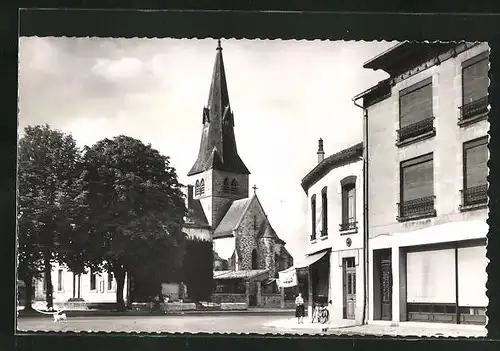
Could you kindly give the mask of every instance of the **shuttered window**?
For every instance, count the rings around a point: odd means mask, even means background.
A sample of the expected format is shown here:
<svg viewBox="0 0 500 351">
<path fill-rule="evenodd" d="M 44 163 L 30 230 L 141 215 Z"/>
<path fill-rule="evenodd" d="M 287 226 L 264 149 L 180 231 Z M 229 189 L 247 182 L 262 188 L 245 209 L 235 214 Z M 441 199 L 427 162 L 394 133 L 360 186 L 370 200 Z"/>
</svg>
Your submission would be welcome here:
<svg viewBox="0 0 500 351">
<path fill-rule="evenodd" d="M 408 126 L 429 118 L 433 117 L 432 92 L 432 77 L 403 90 L 400 93 L 400 128 Z"/>
<path fill-rule="evenodd" d="M 488 151 L 487 147 L 488 139 L 486 136 L 481 138 L 464 143 L 464 188 L 466 189 L 477 186 L 487 184 L 487 180 L 488 168 L 487 164 L 488 158 Z"/>
<path fill-rule="evenodd" d="M 311 220 L 312 228 L 311 239 L 314 239 L 316 236 L 316 195 L 313 195 L 311 198 Z"/>
<path fill-rule="evenodd" d="M 342 223 L 346 224 L 350 223 L 354 223 L 356 221 L 355 208 L 355 184 L 348 184 L 343 187 L 342 191 L 343 195 L 342 202 Z"/>
<path fill-rule="evenodd" d="M 322 191 L 322 235 L 327 235 L 328 231 L 328 208 L 327 191 L 327 187 L 324 187 Z"/>
<path fill-rule="evenodd" d="M 462 70 L 463 98 L 463 105 L 471 103 L 487 96 L 489 83 L 488 74 L 489 67 L 488 52 L 486 52 L 465 62 L 464 62 Z"/>
<path fill-rule="evenodd" d="M 434 195 L 433 176 L 433 154 L 428 154 L 423 156 L 402 162 L 401 165 L 401 178 L 402 183 L 401 190 L 402 191 L 401 198 L 402 202 L 417 199 Z"/>
</svg>

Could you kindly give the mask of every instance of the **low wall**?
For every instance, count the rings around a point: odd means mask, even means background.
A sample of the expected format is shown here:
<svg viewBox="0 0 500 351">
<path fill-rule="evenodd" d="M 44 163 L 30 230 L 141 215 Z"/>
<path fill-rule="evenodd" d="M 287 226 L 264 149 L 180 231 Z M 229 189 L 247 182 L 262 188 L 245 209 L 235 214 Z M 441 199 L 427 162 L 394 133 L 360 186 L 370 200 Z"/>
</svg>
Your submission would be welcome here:
<svg viewBox="0 0 500 351">
<path fill-rule="evenodd" d="M 248 305 L 245 303 L 237 302 L 239 303 L 221 303 L 220 305 L 220 309 L 223 310 L 246 310 L 248 309 Z"/>
<path fill-rule="evenodd" d="M 159 304 L 161 311 L 167 312 L 184 311 L 196 310 L 196 303 L 178 303 L 174 302 L 172 303 L 163 303 Z M 152 311 L 155 307 L 155 303 L 132 303 L 132 309 L 138 311 Z"/>
<path fill-rule="evenodd" d="M 213 294 L 212 295 L 212 301 L 218 303 L 246 303 L 246 294 L 244 293 L 215 293 Z"/>
</svg>

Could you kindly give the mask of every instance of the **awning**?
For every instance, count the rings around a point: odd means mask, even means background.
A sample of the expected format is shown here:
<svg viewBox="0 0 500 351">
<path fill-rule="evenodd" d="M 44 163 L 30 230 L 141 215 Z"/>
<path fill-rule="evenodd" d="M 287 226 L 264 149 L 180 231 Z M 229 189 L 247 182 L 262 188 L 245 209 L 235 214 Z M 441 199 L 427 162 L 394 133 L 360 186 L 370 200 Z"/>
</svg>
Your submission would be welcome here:
<svg viewBox="0 0 500 351">
<path fill-rule="evenodd" d="M 303 259 L 294 265 L 294 268 L 304 268 L 309 266 L 318 261 L 325 256 L 328 252 L 327 250 L 321 252 L 309 255 L 308 255 Z"/>
<path fill-rule="evenodd" d="M 235 250 L 235 237 L 227 237 L 223 238 L 218 238 L 213 240 L 213 245 L 214 251 L 218 254 L 220 258 L 224 260 L 228 260 L 233 254 Z"/>
</svg>

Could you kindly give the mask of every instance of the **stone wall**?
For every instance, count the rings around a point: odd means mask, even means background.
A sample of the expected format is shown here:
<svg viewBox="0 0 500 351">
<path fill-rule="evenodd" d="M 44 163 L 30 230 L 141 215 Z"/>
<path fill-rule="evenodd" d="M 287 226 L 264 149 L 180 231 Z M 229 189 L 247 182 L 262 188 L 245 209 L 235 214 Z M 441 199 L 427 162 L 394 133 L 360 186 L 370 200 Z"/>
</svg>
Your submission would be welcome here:
<svg viewBox="0 0 500 351">
<path fill-rule="evenodd" d="M 245 303 L 246 301 L 246 294 L 244 293 L 216 293 L 212 294 L 212 301 L 216 303 Z"/>
</svg>

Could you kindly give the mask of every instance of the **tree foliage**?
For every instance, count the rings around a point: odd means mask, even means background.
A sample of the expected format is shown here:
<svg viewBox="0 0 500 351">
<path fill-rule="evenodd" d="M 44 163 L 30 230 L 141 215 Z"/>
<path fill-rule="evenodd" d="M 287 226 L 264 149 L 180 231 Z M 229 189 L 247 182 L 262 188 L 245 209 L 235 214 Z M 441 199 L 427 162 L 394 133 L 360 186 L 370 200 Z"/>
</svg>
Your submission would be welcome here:
<svg viewBox="0 0 500 351">
<path fill-rule="evenodd" d="M 52 129 L 47 125 L 24 128 L 24 135 L 19 142 L 18 165 L 18 265 L 19 277 L 26 283 L 27 301 L 26 305 L 30 308 L 32 284 L 33 278 L 38 278 L 44 273 L 47 279 L 46 294 L 47 304 L 50 309 L 53 303 L 52 298 L 51 268 L 53 262 L 62 258 L 61 254 L 66 248 L 62 246 L 61 224 L 69 222 L 71 211 L 68 206 L 74 193 L 79 191 L 72 189 L 78 181 L 78 173 L 79 151 L 72 136 Z"/>
<path fill-rule="evenodd" d="M 209 301 L 214 289 L 213 270 L 213 261 L 214 255 L 212 242 L 193 238 L 192 238 L 186 240 L 186 245 L 183 270 L 183 281 L 187 287 L 188 296 L 191 300 L 198 301 Z"/>
<path fill-rule="evenodd" d="M 119 136 L 112 139 L 104 139 L 85 149 L 83 160 L 85 189 L 88 208 L 88 224 L 91 229 L 93 242 L 97 241 L 95 256 L 102 259 L 103 268 L 114 273 L 117 283 L 117 303 L 120 308 L 124 307 L 123 292 L 125 272 L 137 277 L 141 274 L 155 269 L 160 271 L 154 279 L 163 279 L 175 275 L 183 261 L 171 253 L 182 244 L 181 228 L 186 211 L 183 194 L 174 168 L 170 166 L 168 157 L 161 155 L 158 151 L 136 139 L 125 136 Z M 168 248 L 172 250 L 160 250 Z"/>
</svg>

